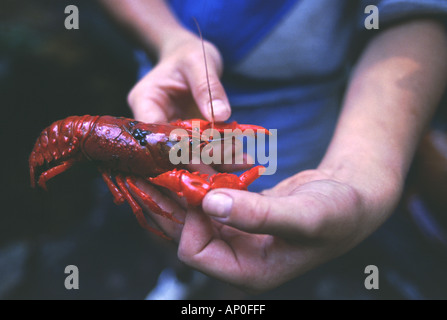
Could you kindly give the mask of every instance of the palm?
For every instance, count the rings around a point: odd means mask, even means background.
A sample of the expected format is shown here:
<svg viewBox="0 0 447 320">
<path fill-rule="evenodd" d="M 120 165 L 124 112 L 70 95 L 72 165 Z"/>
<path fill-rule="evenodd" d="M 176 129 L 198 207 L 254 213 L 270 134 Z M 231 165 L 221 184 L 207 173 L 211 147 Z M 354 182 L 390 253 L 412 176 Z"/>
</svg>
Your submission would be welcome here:
<svg viewBox="0 0 447 320">
<path fill-rule="evenodd" d="M 357 210 L 355 193 L 349 186 L 330 179 L 320 171 L 313 170 L 303 172 L 285 180 L 273 188 L 264 192 L 265 197 L 271 198 L 271 203 L 291 202 L 294 208 L 289 208 L 290 212 L 283 212 L 284 215 L 295 215 L 296 219 L 289 217 L 284 224 L 277 224 L 271 234 L 258 234 L 248 233 L 212 220 L 199 211 L 191 209 L 188 211 L 180 242 L 179 255 L 185 261 L 217 277 L 240 285 L 258 283 L 257 279 L 265 278 L 272 279 L 279 284 L 334 256 L 342 253 L 341 248 L 346 251 L 347 246 L 341 246 L 338 240 L 351 239 L 355 225 L 352 220 L 353 212 Z M 268 223 L 268 217 L 250 225 L 255 230 L 262 230 L 262 224 Z M 253 216 L 248 218 L 258 219 Z M 272 284 L 261 284 L 267 286 Z"/>
</svg>

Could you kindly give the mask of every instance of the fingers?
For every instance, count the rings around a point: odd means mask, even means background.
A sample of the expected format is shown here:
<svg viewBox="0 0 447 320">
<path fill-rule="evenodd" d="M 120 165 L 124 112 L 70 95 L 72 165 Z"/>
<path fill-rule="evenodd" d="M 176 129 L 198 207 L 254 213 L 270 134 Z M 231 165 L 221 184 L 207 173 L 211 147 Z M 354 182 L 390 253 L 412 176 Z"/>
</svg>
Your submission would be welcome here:
<svg viewBox="0 0 447 320">
<path fill-rule="evenodd" d="M 214 165 L 214 167 L 217 171 L 222 172 L 229 172 L 244 171 L 249 169 L 254 166 L 252 165 L 255 163 L 253 159 L 249 154 L 245 153 L 242 156 L 242 163 L 235 163 L 234 158 L 230 160 L 227 164 L 225 160 L 221 163 L 223 164 L 218 164 Z"/>
<path fill-rule="evenodd" d="M 228 99 L 224 89 L 219 79 L 218 71 L 213 63 L 209 69 L 209 88 L 204 66 L 191 57 L 188 61 L 180 60 L 177 65 L 173 62 L 168 61 L 163 65 L 159 65 L 138 82 L 128 95 L 128 103 L 132 110 L 135 118 L 141 121 L 149 123 L 166 122 L 171 121 L 175 114 L 178 116 L 185 112 L 192 104 L 195 101 L 202 115 L 210 121 L 212 120 L 212 116 L 209 93 L 211 92 L 215 121 L 225 121 L 230 117 L 231 111 Z"/>
<path fill-rule="evenodd" d="M 208 43 L 207 42 L 206 49 L 207 61 L 206 66 L 203 56 L 200 52 L 192 56 L 189 67 L 184 70 L 183 74 L 187 81 L 191 90 L 193 96 L 201 112 L 207 120 L 211 121 L 212 117 L 211 102 L 213 108 L 215 121 L 227 121 L 231 114 L 231 110 L 228 98 L 222 85 L 219 76 L 222 70 L 222 60 L 219 53 L 215 47 Z M 211 101 L 210 100 L 210 95 L 211 93 Z"/>
<path fill-rule="evenodd" d="M 161 192 L 156 188 L 143 180 L 138 179 L 135 184 L 142 191 L 148 196 L 164 211 L 172 215 L 176 220 L 185 221 L 185 210 L 178 202 L 174 200 L 175 196 L 169 197 Z M 152 213 L 150 207 L 141 199 L 134 194 L 133 194 L 143 209 L 145 213 L 149 215 L 151 221 L 169 237 L 177 241 L 179 240 L 183 225 L 178 223 L 158 214 Z"/>
<path fill-rule="evenodd" d="M 263 291 L 277 283 L 283 282 L 289 278 L 291 273 L 287 269 L 288 265 L 277 261 L 283 261 L 286 255 L 288 261 L 294 261 L 293 265 L 297 266 L 302 254 L 291 252 L 291 246 L 268 235 L 255 235 L 243 232 L 239 230 L 216 223 L 200 210 L 189 208 L 178 249 L 178 256 L 180 260 L 208 275 L 238 286 L 245 290 Z"/>
<path fill-rule="evenodd" d="M 178 249 L 178 256 L 180 260 L 193 267 L 209 275 L 231 283 L 239 283 L 245 281 L 249 281 L 248 272 L 250 271 L 243 269 L 239 263 L 237 253 L 233 248 L 239 248 L 242 243 L 246 248 L 250 255 L 257 255 L 259 250 L 256 246 L 247 241 L 247 235 L 242 235 L 239 233 L 233 237 L 229 236 L 225 241 L 215 235 L 220 232 L 216 229 L 216 224 L 199 210 L 191 208 L 189 208 Z M 246 250 L 242 250 L 240 254 L 244 254 Z"/>
<path fill-rule="evenodd" d="M 298 195 L 282 197 L 273 197 L 245 191 L 226 189 L 218 189 L 207 194 L 204 199 L 202 204 L 204 212 L 209 216 L 215 220 L 225 224 L 250 233 L 278 235 L 282 237 L 300 239 L 304 238 L 315 237 L 321 230 L 323 213 L 327 209 L 318 203 L 315 198 Z"/>
<path fill-rule="evenodd" d="M 208 193 L 203 201 L 203 210 L 212 218 L 220 222 L 237 228 L 241 230 L 253 233 L 268 233 L 271 229 L 274 222 L 272 221 L 273 215 L 269 200 L 264 196 L 257 194 L 226 189 L 221 189 Z"/>
<path fill-rule="evenodd" d="M 195 249 L 194 252 L 201 250 L 196 250 L 196 248 L 203 249 L 214 235 L 213 229 L 212 222 L 206 215 L 204 215 L 196 208 L 189 207 L 187 213 L 185 220 L 185 224 L 182 233 L 182 237 L 180 241 L 179 254 L 183 253 L 184 257 L 190 255 L 190 250 Z"/>
<path fill-rule="evenodd" d="M 159 71 L 154 69 L 154 70 L 150 72 L 134 86 L 127 97 L 128 103 L 133 113 L 135 119 L 148 123 L 152 123 L 167 122 L 169 115 L 168 113 L 173 111 L 169 109 L 170 103 L 167 95 L 166 94 L 167 90 L 163 90 L 161 87 L 165 82 L 156 83 L 154 78 L 157 78 L 157 74 Z"/>
<path fill-rule="evenodd" d="M 200 40 L 195 37 L 179 46 L 163 57 L 153 69 L 142 79 L 138 82 L 128 95 L 128 103 L 132 110 L 136 119 L 147 123 L 166 122 L 170 120 L 175 116 L 177 117 L 192 113 L 190 107 L 196 105 L 204 117 L 210 122 L 214 113 L 214 121 L 227 121 L 231 114 L 231 109 L 227 96 L 219 78 L 223 68 L 221 56 L 217 48 L 209 42 L 204 42 L 206 58 L 206 66 Z M 211 110 L 211 100 L 213 108 Z"/>
<path fill-rule="evenodd" d="M 360 237 L 364 235 L 356 234 L 357 226 L 365 221 L 365 204 L 360 193 L 349 185 L 332 180 L 323 179 L 312 181 L 296 187 L 291 187 L 285 195 L 281 196 L 275 193 L 267 192 L 263 195 L 246 191 L 226 189 L 219 189 L 209 192 L 205 197 L 202 205 L 204 212 L 217 221 L 250 233 L 264 233 L 301 241 L 310 240 L 316 243 L 320 241 L 330 241 L 342 238 L 347 241 L 351 241 L 355 237 Z"/>
<path fill-rule="evenodd" d="M 209 93 L 208 88 L 208 84 L 204 78 L 203 72 L 187 74 L 192 94 L 201 112 L 208 121 L 212 121 L 212 113 Z M 228 120 L 231 114 L 231 110 L 227 96 L 221 83 L 216 75 L 210 75 L 210 81 L 209 86 L 211 92 L 212 106 L 214 113 L 214 121 L 221 122 Z"/>
</svg>

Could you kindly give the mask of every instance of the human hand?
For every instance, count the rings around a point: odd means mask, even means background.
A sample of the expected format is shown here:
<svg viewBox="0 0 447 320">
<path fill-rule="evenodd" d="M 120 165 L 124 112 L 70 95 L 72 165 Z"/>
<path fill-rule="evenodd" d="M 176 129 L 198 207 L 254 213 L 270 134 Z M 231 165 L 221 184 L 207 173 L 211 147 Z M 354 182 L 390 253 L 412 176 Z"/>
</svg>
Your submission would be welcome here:
<svg viewBox="0 0 447 320">
<path fill-rule="evenodd" d="M 418 140 L 445 88 L 446 81 L 445 64 L 447 53 L 445 43 L 445 34 L 441 24 L 433 21 L 418 20 L 390 28 L 375 37 L 362 55 L 349 83 L 342 109 L 332 141 L 318 169 L 302 172 L 284 181 L 261 195 L 243 191 L 221 189 L 210 192 L 204 199 L 202 205 L 205 214 L 199 210 L 175 204 L 181 210 L 171 209 L 185 221 L 184 225 L 174 224 L 161 217 L 154 217 L 154 221 L 169 235 L 179 243 L 178 256 L 186 263 L 210 275 L 242 287 L 254 290 L 268 290 L 350 249 L 371 233 L 389 217 L 399 198 Z M 224 212 L 225 204 L 218 194 L 230 196 L 232 200 L 227 218 L 210 218 Z M 422 46 L 406 46 L 415 38 L 422 42 Z"/>
<path fill-rule="evenodd" d="M 133 88 L 128 97 L 128 102 L 134 114 L 135 119 L 148 123 L 167 122 L 172 120 L 202 117 L 212 120 L 212 113 L 210 107 L 209 91 L 211 91 L 215 121 L 224 121 L 228 119 L 231 113 L 227 96 L 220 82 L 219 77 L 222 72 L 222 59 L 216 47 L 207 41 L 203 42 L 205 53 L 207 57 L 207 67 L 209 78 L 207 80 L 202 44 L 202 40 L 191 34 L 179 31 L 178 35 L 173 37 L 166 41 L 159 52 L 160 59 L 156 66 L 140 81 Z M 249 155 L 243 154 L 243 164 L 219 164 L 213 165 L 213 169 L 205 165 L 187 165 L 190 170 L 214 175 L 216 169 L 227 172 L 248 169 Z M 160 206 L 170 207 L 181 201 L 174 195 L 167 192 L 160 193 L 158 189 L 140 181 L 145 187 L 145 192 Z M 176 210 L 166 210 L 179 212 L 180 208 Z M 223 153 L 221 157 L 226 157 Z"/>
<path fill-rule="evenodd" d="M 100 0 L 104 7 L 129 34 L 149 53 L 158 59 L 156 67 L 137 83 L 128 96 L 128 101 L 134 114 L 135 119 L 149 123 L 164 122 L 178 118 L 191 118 L 194 110 L 194 118 L 198 115 L 196 104 L 201 113 L 207 120 L 211 121 L 209 106 L 208 88 L 205 73 L 204 59 L 201 39 L 186 29 L 178 20 L 168 4 L 162 0 L 135 0 L 131 1 L 113 0 Z M 215 104 L 215 121 L 224 121 L 228 119 L 231 113 L 229 103 L 221 84 L 219 78 L 223 68 L 222 59 L 216 47 L 204 40 L 205 51 L 207 58 L 210 84 Z"/>
<path fill-rule="evenodd" d="M 212 191 L 203 199 L 202 209 L 178 207 L 174 210 L 177 217 L 185 221 L 184 225 L 175 224 L 160 217 L 153 217 L 160 228 L 179 243 L 178 256 L 185 263 L 209 275 L 249 290 L 260 291 L 271 289 L 349 250 L 377 228 L 393 208 L 399 197 L 399 191 L 391 187 L 381 195 L 336 179 L 332 175 L 321 170 L 312 170 L 303 172 L 283 181 L 273 188 L 260 194 L 230 189 L 220 189 Z M 388 190 L 396 190 L 393 194 Z"/>
<path fill-rule="evenodd" d="M 170 38 L 159 53 L 159 60 L 155 67 L 143 78 L 138 82 L 128 95 L 128 102 L 133 112 L 135 119 L 149 123 L 166 122 L 180 118 L 184 119 L 204 116 L 208 121 L 212 120 L 208 87 L 201 40 L 193 34 L 187 33 L 181 33 Z M 224 121 L 229 118 L 231 111 L 227 96 L 219 80 L 223 67 L 222 59 L 216 47 L 209 42 L 204 41 L 205 51 L 207 58 L 207 65 L 209 77 L 209 86 L 211 90 L 215 121 Z"/>
</svg>

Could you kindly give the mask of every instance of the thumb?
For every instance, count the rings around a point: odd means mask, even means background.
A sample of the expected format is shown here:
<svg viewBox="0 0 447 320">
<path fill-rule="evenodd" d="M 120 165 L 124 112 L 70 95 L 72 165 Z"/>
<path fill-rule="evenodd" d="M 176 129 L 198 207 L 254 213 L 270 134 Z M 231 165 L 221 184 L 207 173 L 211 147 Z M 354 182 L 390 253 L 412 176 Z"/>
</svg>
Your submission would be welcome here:
<svg viewBox="0 0 447 320">
<path fill-rule="evenodd" d="M 203 200 L 202 207 L 205 213 L 212 218 L 222 223 L 250 233 L 269 234 L 279 235 L 283 237 L 297 237 L 300 232 L 302 237 L 306 231 L 307 225 L 306 215 L 297 208 L 297 199 L 289 196 L 278 198 L 245 191 L 229 189 L 218 189 L 207 194 Z"/>
</svg>

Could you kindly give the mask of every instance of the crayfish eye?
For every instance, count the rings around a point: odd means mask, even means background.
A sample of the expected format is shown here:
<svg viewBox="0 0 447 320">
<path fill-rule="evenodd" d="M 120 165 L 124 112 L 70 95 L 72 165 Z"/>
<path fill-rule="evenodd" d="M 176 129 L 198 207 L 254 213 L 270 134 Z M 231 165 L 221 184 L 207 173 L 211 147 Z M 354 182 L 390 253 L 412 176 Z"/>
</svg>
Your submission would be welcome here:
<svg viewBox="0 0 447 320">
<path fill-rule="evenodd" d="M 151 133 L 150 131 L 138 129 L 136 129 L 132 132 L 132 136 L 143 146 L 147 144 L 147 142 L 146 138 L 147 134 Z"/>
<path fill-rule="evenodd" d="M 143 132 L 139 129 L 135 129 L 132 133 L 132 135 L 136 140 L 140 140 L 140 139 L 144 138 Z"/>
</svg>

